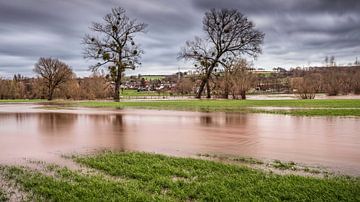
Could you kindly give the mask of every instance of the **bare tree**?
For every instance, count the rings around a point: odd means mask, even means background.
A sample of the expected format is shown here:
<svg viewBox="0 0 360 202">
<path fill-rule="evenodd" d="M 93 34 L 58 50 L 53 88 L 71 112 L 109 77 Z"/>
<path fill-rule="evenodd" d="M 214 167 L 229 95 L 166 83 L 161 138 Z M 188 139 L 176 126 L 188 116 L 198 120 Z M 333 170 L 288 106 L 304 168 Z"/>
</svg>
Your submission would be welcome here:
<svg viewBox="0 0 360 202">
<path fill-rule="evenodd" d="M 194 82 L 190 79 L 192 78 L 185 77 L 181 77 L 183 78 L 179 79 L 176 85 L 176 88 L 174 89 L 176 93 L 183 95 L 190 94 L 193 92 Z"/>
<path fill-rule="evenodd" d="M 203 69 L 204 75 L 201 79 L 201 83 L 198 91 L 196 97 L 200 99 L 206 85 L 215 67 L 219 65 L 223 65 L 226 61 L 238 56 L 245 54 L 255 57 L 262 51 L 260 46 L 263 42 L 264 34 L 254 28 L 254 24 L 236 9 L 223 9 L 219 10 L 213 9 L 205 13 L 203 20 L 203 29 L 207 37 L 202 38 L 196 37 L 194 41 L 188 41 L 180 53 L 179 58 L 195 61 L 197 63 L 202 63 L 207 65 L 202 65 Z"/>
<path fill-rule="evenodd" d="M 329 57 L 327 56 L 325 56 L 324 62 L 326 67 L 327 66 L 329 65 Z"/>
<path fill-rule="evenodd" d="M 52 100 L 53 98 L 54 92 L 56 88 L 68 81 L 74 76 L 74 74 L 71 68 L 66 64 L 57 59 L 49 58 L 40 58 L 38 62 L 35 65 L 34 72 L 38 74 L 43 79 L 43 83 L 45 87 L 47 90 L 47 96 L 48 100 Z"/>
<path fill-rule="evenodd" d="M 335 57 L 336 56 L 331 56 L 329 60 L 330 66 L 334 66 L 332 67 L 336 66 Z"/>
<path fill-rule="evenodd" d="M 303 77 L 296 77 L 291 79 L 291 85 L 293 89 L 295 89 L 297 94 L 298 94 L 301 99 L 314 99 L 317 92 L 319 92 L 321 84 L 321 74 L 317 73 L 309 72 L 307 71 Z"/>
<path fill-rule="evenodd" d="M 228 78 L 226 78 L 226 79 L 229 84 L 230 90 L 232 91 L 233 97 L 235 100 L 237 97 L 237 95 L 241 95 L 241 99 L 246 99 L 246 91 L 250 90 L 254 85 L 256 77 L 251 70 L 252 69 L 248 62 L 244 59 L 240 59 L 230 66 L 227 73 Z"/>
<path fill-rule="evenodd" d="M 89 29 L 97 34 L 94 36 L 90 35 L 86 35 L 83 40 L 83 43 L 85 47 L 84 57 L 101 61 L 89 68 L 94 72 L 98 71 L 101 68 L 107 68 L 108 72 L 108 76 L 115 85 L 114 98 L 115 102 L 120 100 L 120 86 L 123 72 L 127 69 L 134 69 L 141 64 L 140 61 L 140 57 L 143 52 L 134 41 L 135 33 L 144 32 L 147 26 L 145 23 L 138 23 L 135 19 L 131 19 L 124 13 L 126 12 L 123 8 L 119 7 L 117 8 L 113 8 L 112 11 L 103 18 L 104 22 L 102 23 L 96 23 L 95 21 Z"/>
</svg>

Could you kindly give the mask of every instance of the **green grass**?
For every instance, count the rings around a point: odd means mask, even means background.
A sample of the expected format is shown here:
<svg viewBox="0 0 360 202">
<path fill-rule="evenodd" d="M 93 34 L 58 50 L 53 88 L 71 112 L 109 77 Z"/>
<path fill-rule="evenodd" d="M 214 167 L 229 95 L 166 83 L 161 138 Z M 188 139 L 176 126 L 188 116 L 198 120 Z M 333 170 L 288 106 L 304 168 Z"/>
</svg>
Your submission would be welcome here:
<svg viewBox="0 0 360 202">
<path fill-rule="evenodd" d="M 66 168 L 52 167 L 54 174 L 47 175 L 19 167 L 5 167 L 1 168 L 4 176 L 22 186 L 25 191 L 33 193 L 36 200 L 63 201 L 183 201 L 188 200 L 211 201 L 311 201 L 360 201 L 360 182 L 359 178 L 341 177 L 316 178 L 288 175 L 277 175 L 233 164 L 227 164 L 211 161 L 188 158 L 179 158 L 153 154 L 133 152 L 106 152 L 96 155 L 75 157 L 75 161 L 97 170 L 104 174 L 85 174 L 78 171 L 72 171 Z"/>
<path fill-rule="evenodd" d="M 124 108 L 133 108 L 156 109 L 182 110 L 199 111 L 213 111 L 236 112 L 268 113 L 285 114 L 303 116 L 360 116 L 360 100 L 356 99 L 350 100 L 188 100 L 166 101 L 153 101 L 133 102 L 125 101 L 117 103 L 115 102 L 105 102 L 91 101 L 78 103 L 78 105 L 86 107 L 101 107 Z M 283 110 L 269 110 L 255 109 L 252 107 L 288 107 L 303 108 L 305 109 Z M 315 109 L 320 108 L 322 109 Z"/>
<path fill-rule="evenodd" d="M 152 80 L 160 80 L 165 78 L 165 76 L 159 75 L 143 75 L 145 76 L 141 76 L 141 78 L 145 78 L 144 79 L 149 81 Z"/>
<path fill-rule="evenodd" d="M 283 162 L 279 160 L 275 160 L 272 164 L 273 167 L 278 169 L 285 170 L 290 170 L 288 169 L 295 170 L 296 168 L 296 163 L 292 162 Z"/>
<path fill-rule="evenodd" d="M 334 109 L 329 109 L 323 108 L 325 109 L 306 109 L 286 110 L 275 110 L 271 111 L 269 110 L 260 110 L 259 112 L 275 114 L 291 115 L 300 116 L 360 116 L 360 109 L 340 109 L 332 108 Z"/>
<path fill-rule="evenodd" d="M 46 100 L 40 99 L 0 99 L 0 103 L 22 103 L 27 102 L 25 103 L 30 102 L 28 103 L 35 102 L 41 102 Z"/>
<path fill-rule="evenodd" d="M 169 93 L 167 92 L 163 93 L 163 92 L 159 94 L 158 92 L 152 91 L 140 91 L 127 89 L 121 92 L 121 96 L 126 96 L 124 97 L 129 96 L 157 96 L 161 95 L 161 96 L 165 95 L 169 95 Z"/>
<path fill-rule="evenodd" d="M 8 200 L 6 193 L 2 190 L 0 188 L 0 202 L 3 202 Z"/>
<path fill-rule="evenodd" d="M 132 108 L 153 109 L 176 110 L 201 111 L 217 112 L 215 111 L 227 112 L 265 113 L 278 114 L 301 116 L 360 116 L 360 99 L 354 99 L 334 100 L 329 100 L 176 100 L 168 101 L 170 100 L 154 101 L 123 101 L 118 103 L 109 101 L 106 102 L 102 101 L 65 102 L 71 105 L 86 107 L 98 107 L 121 108 Z M 135 90 L 124 90 L 124 96 L 138 96 L 159 95 L 155 92 L 150 92 L 146 91 L 138 92 Z M 45 100 L 0 100 L 0 103 L 27 102 L 40 102 Z M 278 107 L 280 108 L 271 110 L 267 109 L 257 109 L 253 107 Z M 65 101 L 57 102 L 59 101 L 48 102 L 62 105 Z M 289 110 L 281 107 L 294 107 L 294 109 Z"/>
</svg>

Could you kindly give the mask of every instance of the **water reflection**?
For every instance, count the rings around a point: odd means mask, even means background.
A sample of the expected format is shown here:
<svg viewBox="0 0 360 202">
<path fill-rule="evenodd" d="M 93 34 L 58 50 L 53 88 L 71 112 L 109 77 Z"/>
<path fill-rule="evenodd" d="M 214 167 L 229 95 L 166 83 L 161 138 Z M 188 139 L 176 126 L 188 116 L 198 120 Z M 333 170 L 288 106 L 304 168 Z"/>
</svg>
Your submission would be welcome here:
<svg viewBox="0 0 360 202">
<path fill-rule="evenodd" d="M 55 135 L 66 134 L 70 134 L 69 131 L 71 131 L 73 126 L 76 122 L 78 117 L 78 115 L 74 114 L 51 113 L 40 113 L 38 114 L 33 114 L 33 118 L 38 120 L 37 121 L 40 134 L 45 135 Z"/>
<path fill-rule="evenodd" d="M 354 118 L 315 118 L 254 114 L 220 113 L 181 112 L 171 111 L 129 110 L 118 111 L 84 110 L 80 109 L 69 111 L 48 111 L 33 109 L 18 109 L 24 111 L 31 111 L 31 113 L 11 113 L 0 107 L 0 161 L 24 157 L 45 156 L 54 152 L 64 153 L 88 149 L 107 148 L 158 152 L 170 154 L 189 155 L 200 153 L 221 153 L 254 157 L 296 161 L 313 164 L 320 164 L 332 167 L 338 167 L 360 173 L 360 119 Z"/>
</svg>

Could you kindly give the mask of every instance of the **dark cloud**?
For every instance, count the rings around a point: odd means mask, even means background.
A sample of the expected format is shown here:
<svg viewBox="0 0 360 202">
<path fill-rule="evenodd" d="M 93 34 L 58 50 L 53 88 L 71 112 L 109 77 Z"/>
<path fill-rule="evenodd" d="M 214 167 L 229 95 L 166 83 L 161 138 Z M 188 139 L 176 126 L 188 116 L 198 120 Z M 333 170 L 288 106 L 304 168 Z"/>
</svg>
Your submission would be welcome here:
<svg viewBox="0 0 360 202">
<path fill-rule="evenodd" d="M 101 21 L 102 17 L 113 7 L 120 6 L 125 8 L 129 16 L 149 24 L 148 32 L 144 35 L 139 35 L 137 39 L 145 51 L 143 58 L 143 66 L 139 69 L 128 73 L 132 74 L 167 73 L 173 73 L 181 66 L 183 71 L 189 65 L 176 59 L 178 52 L 187 40 L 191 39 L 196 35 L 202 35 L 201 23 L 204 12 L 211 8 L 234 8 L 239 10 L 255 22 L 257 28 L 266 34 L 263 49 L 263 53 L 255 62 L 256 67 L 264 67 L 270 69 L 277 66 L 290 67 L 299 65 L 320 64 L 326 55 L 334 55 L 339 63 L 353 62 L 356 56 L 360 56 L 360 1 L 356 0 L 255 0 L 248 1 L 228 0 L 188 0 L 184 1 L 168 0 L 60 0 L 0 0 L 0 76 L 6 76 L 18 73 L 33 75 L 32 71 L 33 65 L 39 57 L 48 56 L 60 58 L 71 65 L 79 76 L 89 75 L 88 68 L 92 61 L 83 60 L 82 53 L 81 40 L 84 34 L 89 32 L 88 28 L 92 21 Z"/>
</svg>

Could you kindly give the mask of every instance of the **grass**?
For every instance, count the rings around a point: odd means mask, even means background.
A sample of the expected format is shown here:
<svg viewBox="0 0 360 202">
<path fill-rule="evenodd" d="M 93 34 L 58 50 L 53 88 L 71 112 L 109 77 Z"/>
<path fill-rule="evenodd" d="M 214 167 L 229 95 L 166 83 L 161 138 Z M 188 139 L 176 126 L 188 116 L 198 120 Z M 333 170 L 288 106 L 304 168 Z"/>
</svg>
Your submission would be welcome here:
<svg viewBox="0 0 360 202">
<path fill-rule="evenodd" d="M 324 109 L 305 109 L 285 110 L 265 110 L 261 111 L 261 109 L 259 112 L 275 114 L 291 115 L 300 116 L 360 116 L 360 109 L 338 109 L 334 108 L 332 109 L 326 108 L 322 108 Z"/>
<path fill-rule="evenodd" d="M 0 189 L 0 202 L 7 201 L 8 199 L 4 191 Z"/>
<path fill-rule="evenodd" d="M 212 159 L 227 160 L 231 161 L 244 163 L 249 164 L 263 164 L 265 163 L 261 160 L 251 157 L 233 156 L 222 155 L 206 154 L 198 154 L 199 157 L 204 157 Z"/>
<path fill-rule="evenodd" d="M 78 105 L 86 107 L 101 107 L 124 108 L 133 108 L 156 109 L 182 110 L 199 111 L 213 111 L 236 112 L 268 113 L 304 116 L 360 116 L 360 100 L 353 99 L 351 100 L 188 100 L 166 101 L 154 101 L 132 102 L 127 101 L 118 103 L 114 102 L 101 102 L 95 101 L 79 102 Z M 300 108 L 302 109 L 284 110 L 279 109 L 271 110 L 255 109 L 254 107 L 289 107 Z"/>
<path fill-rule="evenodd" d="M 42 102 L 46 100 L 40 99 L 0 99 L 0 103 L 22 103 L 27 102 L 25 103 L 38 102 Z"/>
<path fill-rule="evenodd" d="M 66 168 L 52 167 L 53 173 L 49 175 L 19 167 L 2 167 L 1 171 L 6 178 L 14 181 L 23 187 L 25 191 L 33 193 L 36 200 L 63 201 L 183 201 L 188 200 L 211 201 L 311 201 L 360 201 L 360 179 L 356 178 L 344 177 L 315 178 L 290 175 L 278 175 L 257 170 L 242 166 L 198 159 L 170 157 L 162 155 L 133 152 L 106 152 L 96 155 L 75 157 L 75 161 L 97 170 L 102 174 L 85 174 L 80 171 L 73 171 Z"/>
<path fill-rule="evenodd" d="M 181 100 L 141 101 L 123 101 L 118 103 L 109 101 L 91 101 L 71 102 L 67 102 L 67 104 L 85 107 L 98 107 L 123 108 L 159 109 L 172 110 L 204 111 L 211 112 L 221 111 L 222 112 L 235 112 L 258 113 L 264 113 L 279 114 L 301 116 L 360 116 L 360 99 L 339 99 L 337 100 L 330 99 L 326 100 Z M 145 91 L 139 92 L 135 90 L 124 90 L 124 96 L 135 96 L 158 95 L 157 93 Z M 40 102 L 45 100 L 0 100 L 0 103 L 21 102 Z M 258 109 L 255 107 L 279 107 L 276 109 Z M 62 105 L 63 102 L 52 101 L 51 103 Z M 295 109 L 285 109 L 290 107 Z"/>
<path fill-rule="evenodd" d="M 159 94 L 158 92 L 152 91 L 140 91 L 127 89 L 121 92 L 121 96 L 127 97 L 128 96 L 135 96 L 133 97 L 140 96 L 160 96 L 169 95 L 169 93 L 167 92 L 162 92 Z"/>
<path fill-rule="evenodd" d="M 295 165 L 296 167 L 296 163 L 292 162 L 283 162 L 279 160 L 275 160 L 272 165 L 275 169 L 276 168 L 283 170 L 294 170 L 296 169 Z"/>
</svg>

